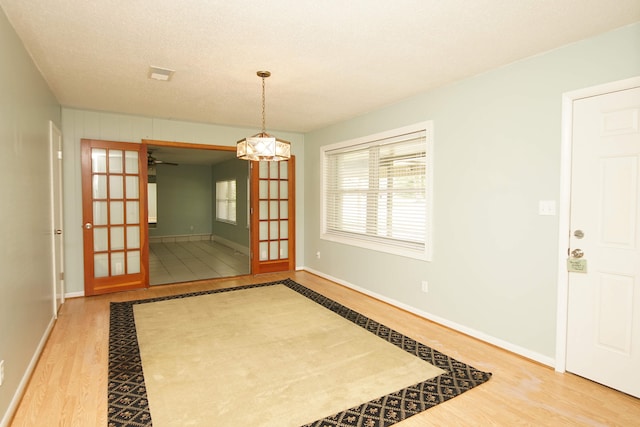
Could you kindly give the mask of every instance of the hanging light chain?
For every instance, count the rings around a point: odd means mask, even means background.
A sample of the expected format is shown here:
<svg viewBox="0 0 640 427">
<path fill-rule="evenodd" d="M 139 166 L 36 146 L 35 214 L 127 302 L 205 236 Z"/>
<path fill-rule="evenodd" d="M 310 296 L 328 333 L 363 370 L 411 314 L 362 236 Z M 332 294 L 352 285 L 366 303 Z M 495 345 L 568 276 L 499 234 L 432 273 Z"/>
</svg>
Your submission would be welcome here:
<svg viewBox="0 0 640 427">
<path fill-rule="evenodd" d="M 265 115 L 266 117 L 265 108 L 265 78 L 269 77 L 272 74 L 268 71 L 259 71 L 258 70 L 257 75 L 262 78 L 262 133 L 265 134 L 266 132 L 266 120 Z"/>
<path fill-rule="evenodd" d="M 262 134 L 266 133 L 266 129 L 265 108 L 265 78 L 268 77 L 263 74 L 261 77 L 262 77 Z"/>
</svg>

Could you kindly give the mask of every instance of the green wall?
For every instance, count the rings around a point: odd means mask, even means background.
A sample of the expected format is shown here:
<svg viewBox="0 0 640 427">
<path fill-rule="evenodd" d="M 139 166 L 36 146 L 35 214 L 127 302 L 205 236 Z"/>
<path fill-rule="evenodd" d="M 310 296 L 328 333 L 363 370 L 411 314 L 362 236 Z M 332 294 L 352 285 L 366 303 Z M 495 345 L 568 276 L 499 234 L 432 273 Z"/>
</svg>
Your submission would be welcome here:
<svg viewBox="0 0 640 427">
<path fill-rule="evenodd" d="M 434 121 L 433 262 L 424 262 L 320 240 L 320 197 L 308 197 L 305 202 L 305 265 L 312 270 L 368 292 L 545 363 L 552 364 L 555 352 L 558 251 L 558 216 L 538 216 L 539 200 L 559 200 L 560 182 L 561 101 L 563 92 L 640 75 L 640 24 L 635 24 L 542 54 L 411 98 L 386 108 L 305 135 L 305 194 L 318 194 L 320 186 L 320 146 L 347 140 L 427 120 Z M 421 293 L 422 280 L 429 281 L 429 293 Z"/>
<path fill-rule="evenodd" d="M 0 357 L 5 363 L 5 381 L 0 388 L 0 425 L 5 425 L 18 402 L 21 389 L 26 385 L 28 370 L 34 366 L 39 347 L 43 345 L 48 330 L 53 324 L 53 300 L 52 237 L 50 191 L 49 120 L 61 128 L 60 106 L 0 8 L 0 157 L 2 161 L 0 172 Z"/>
<path fill-rule="evenodd" d="M 212 184 L 212 168 L 208 165 L 181 165 L 176 166 L 166 165 L 156 166 L 157 193 L 158 221 L 157 226 L 149 229 L 150 236 L 167 236 L 211 234 L 212 230 L 212 219 L 214 215 L 212 208 L 213 189 Z"/>
<path fill-rule="evenodd" d="M 247 182 L 249 170 L 249 163 L 242 160 L 233 159 L 213 165 L 200 165 L 156 166 L 158 209 L 158 221 L 156 226 L 149 229 L 150 237 L 197 235 L 214 235 L 248 250 L 249 244 L 249 230 L 247 226 Z M 215 207 L 216 203 L 216 181 L 237 180 L 237 225 L 216 221 Z"/>
</svg>

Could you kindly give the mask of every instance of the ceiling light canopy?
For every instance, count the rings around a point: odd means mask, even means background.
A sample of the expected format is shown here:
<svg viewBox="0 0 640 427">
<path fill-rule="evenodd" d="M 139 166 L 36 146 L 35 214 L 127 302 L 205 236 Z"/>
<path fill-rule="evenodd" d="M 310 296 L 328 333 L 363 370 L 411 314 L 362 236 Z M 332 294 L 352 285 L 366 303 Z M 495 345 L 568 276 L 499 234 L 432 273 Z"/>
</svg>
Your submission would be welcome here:
<svg viewBox="0 0 640 427">
<path fill-rule="evenodd" d="M 262 78 L 262 131 L 255 135 L 243 139 L 237 142 L 237 156 L 239 159 L 255 161 L 275 161 L 286 160 L 290 158 L 290 143 L 279 139 L 274 136 L 267 134 L 265 128 L 265 79 L 272 74 L 268 71 L 258 71 L 257 75 Z"/>
</svg>

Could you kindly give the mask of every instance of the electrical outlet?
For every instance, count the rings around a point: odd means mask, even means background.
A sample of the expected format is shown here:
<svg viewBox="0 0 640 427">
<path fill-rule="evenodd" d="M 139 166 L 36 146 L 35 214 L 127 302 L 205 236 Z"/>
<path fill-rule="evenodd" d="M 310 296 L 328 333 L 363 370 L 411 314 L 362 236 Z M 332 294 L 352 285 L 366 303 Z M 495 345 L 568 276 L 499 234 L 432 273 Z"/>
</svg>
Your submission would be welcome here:
<svg viewBox="0 0 640 427">
<path fill-rule="evenodd" d="M 422 292 L 427 293 L 428 291 L 428 281 L 424 280 L 423 280 L 421 284 L 421 288 Z"/>
<path fill-rule="evenodd" d="M 0 386 L 3 384 L 4 380 L 4 360 L 1 360 L 0 363 Z"/>
</svg>

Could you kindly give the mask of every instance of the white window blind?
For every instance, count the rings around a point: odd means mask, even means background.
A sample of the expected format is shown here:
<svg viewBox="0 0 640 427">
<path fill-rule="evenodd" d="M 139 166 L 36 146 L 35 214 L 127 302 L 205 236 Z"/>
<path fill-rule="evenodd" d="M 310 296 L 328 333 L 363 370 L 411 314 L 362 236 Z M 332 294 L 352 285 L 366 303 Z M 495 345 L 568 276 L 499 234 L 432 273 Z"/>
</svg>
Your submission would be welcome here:
<svg viewBox="0 0 640 427">
<path fill-rule="evenodd" d="M 428 136 L 428 126 L 423 124 L 369 137 L 350 143 L 344 143 L 324 148 L 322 156 L 323 168 L 323 238 L 426 260 L 430 254 L 430 192 Z"/>
<path fill-rule="evenodd" d="M 236 207 L 237 203 L 236 198 L 236 180 L 229 180 L 227 181 L 220 181 L 216 182 L 216 220 L 236 224 Z"/>
</svg>

